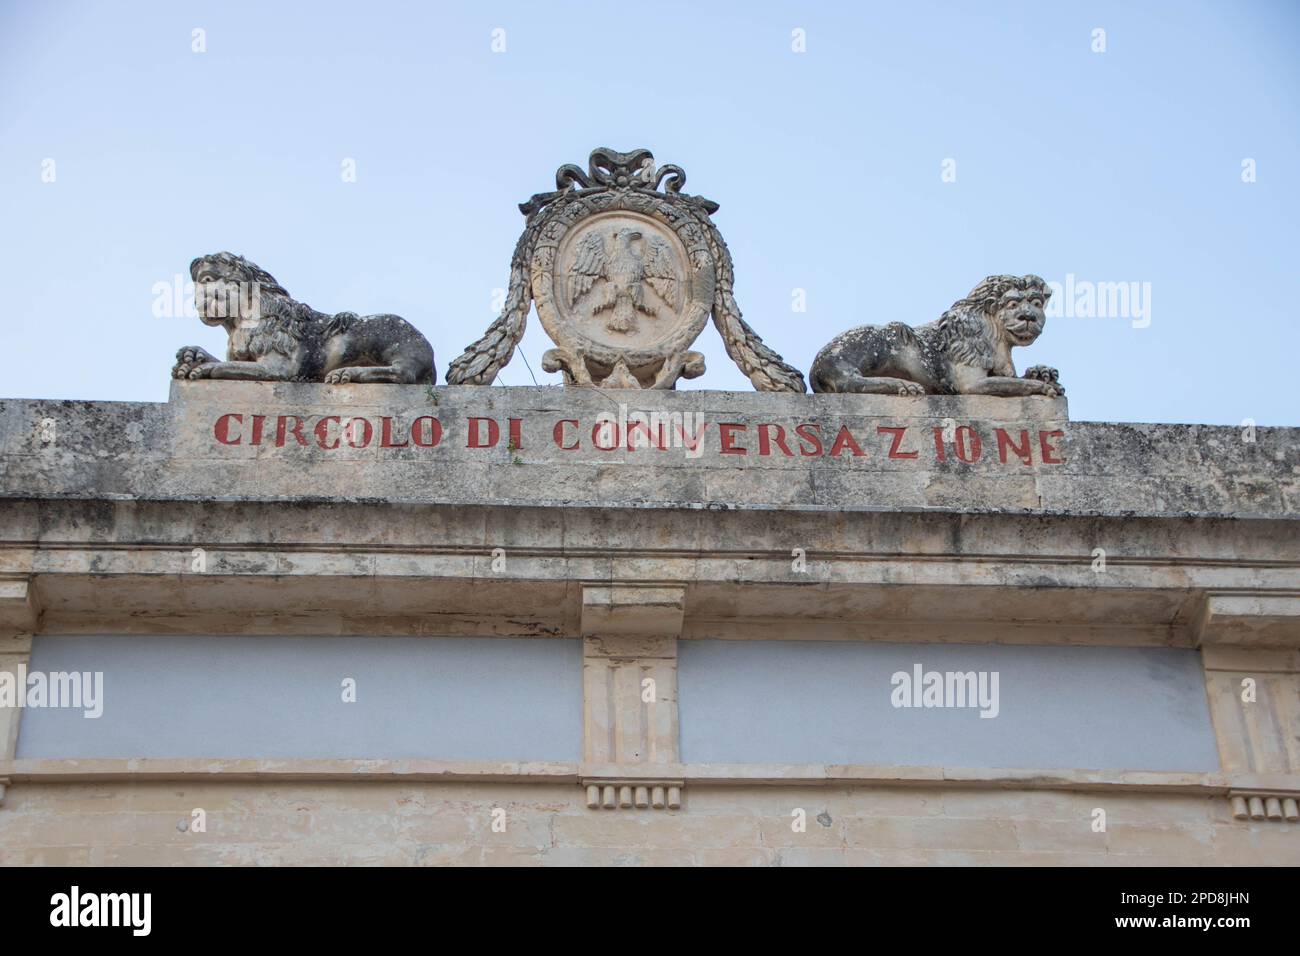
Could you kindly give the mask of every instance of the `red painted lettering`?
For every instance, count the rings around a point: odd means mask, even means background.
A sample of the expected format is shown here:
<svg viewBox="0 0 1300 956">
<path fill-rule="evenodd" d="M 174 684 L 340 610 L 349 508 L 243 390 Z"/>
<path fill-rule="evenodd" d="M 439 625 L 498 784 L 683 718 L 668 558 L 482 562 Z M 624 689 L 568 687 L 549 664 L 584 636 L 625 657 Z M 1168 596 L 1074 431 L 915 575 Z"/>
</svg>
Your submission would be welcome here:
<svg viewBox="0 0 1300 956">
<path fill-rule="evenodd" d="M 240 436 L 230 437 L 230 426 L 232 422 L 242 425 L 244 416 L 232 413 L 224 415 L 217 419 L 214 425 L 214 436 L 218 442 L 227 445 L 239 445 L 242 440 Z"/>
<path fill-rule="evenodd" d="M 468 421 L 468 437 L 467 448 L 488 448 L 493 447 L 499 442 L 499 426 L 495 419 L 471 417 Z M 485 421 L 487 425 L 487 439 L 486 443 L 480 441 L 480 430 L 478 425 Z"/>
<path fill-rule="evenodd" d="M 701 445 L 705 434 L 707 430 L 707 423 L 702 423 L 698 431 L 692 435 L 688 435 L 683 425 L 678 424 L 678 431 L 683 443 L 689 452 L 693 453 L 701 450 Z"/>
<path fill-rule="evenodd" d="M 576 427 L 579 423 L 577 420 L 560 420 L 555 425 L 553 429 L 553 440 L 557 447 L 565 451 L 571 451 L 579 449 L 579 444 L 576 440 L 571 446 L 564 443 L 565 437 L 565 425 L 572 425 Z"/>
<path fill-rule="evenodd" d="M 793 454 L 787 443 L 785 430 L 782 426 L 771 424 L 762 424 L 758 426 L 759 452 L 761 456 L 771 455 L 771 446 L 774 442 L 784 455 L 792 458 Z M 775 438 L 769 437 L 769 430 L 775 431 Z"/>
<path fill-rule="evenodd" d="M 657 435 L 651 428 L 651 423 L 642 415 L 638 413 L 638 417 L 629 419 L 626 429 L 626 446 L 629 451 L 641 448 L 656 448 L 662 450 L 668 447 L 668 437 L 665 425 L 660 422 Z"/>
<path fill-rule="evenodd" d="M 887 455 L 888 459 L 915 459 L 919 457 L 919 451 L 915 450 L 908 452 L 904 452 L 900 450 L 906 431 L 906 427 L 894 427 L 882 426 L 877 428 L 877 434 L 892 434 L 891 445 Z"/>
<path fill-rule="evenodd" d="M 1049 439 L 1056 438 L 1064 438 L 1064 432 L 1059 430 L 1052 431 L 1039 431 L 1040 448 L 1042 457 L 1043 464 L 1063 464 L 1064 460 L 1055 456 L 1058 449 L 1049 444 Z"/>
<path fill-rule="evenodd" d="M 284 447 L 288 434 L 292 434 L 300 446 L 307 446 L 308 442 L 302 432 L 305 423 L 299 416 L 282 415 L 277 418 L 276 447 Z M 291 428 L 286 426 L 289 421 L 294 422 Z"/>
<path fill-rule="evenodd" d="M 598 422 L 593 426 L 592 435 L 593 444 L 598 450 L 605 451 L 615 450 L 619 448 L 621 431 L 619 424 L 615 421 L 607 419 Z M 609 443 L 602 443 L 602 437 L 606 439 Z"/>
<path fill-rule="evenodd" d="M 410 441 L 404 441 L 399 444 L 394 442 L 392 430 L 393 426 L 393 421 L 391 417 L 386 416 L 381 418 L 381 448 L 404 448 L 409 446 Z"/>
<path fill-rule="evenodd" d="M 823 453 L 824 449 L 820 433 L 820 426 L 812 423 L 799 424 L 795 429 L 796 434 L 800 437 L 800 455 L 804 457 L 820 457 Z M 805 442 L 809 443 L 811 447 L 806 447 Z"/>
<path fill-rule="evenodd" d="M 349 446 L 353 448 L 365 448 L 369 446 L 373 436 L 373 427 L 367 418 L 353 418 L 346 425 L 345 432 Z M 362 438 L 359 444 L 357 441 L 358 423 L 360 424 Z"/>
<path fill-rule="evenodd" d="M 411 427 L 411 440 L 417 447 L 434 447 L 438 445 L 442 436 L 442 427 L 440 422 L 436 417 L 424 416 L 413 420 Z M 421 425 L 428 422 L 427 440 L 423 440 L 425 436 L 425 430 Z M 393 447 L 407 447 L 403 445 Z"/>
<path fill-rule="evenodd" d="M 964 463 L 972 463 L 979 460 L 982 448 L 980 437 L 971 426 L 960 426 L 955 433 L 955 444 L 957 457 Z"/>
<path fill-rule="evenodd" d="M 721 453 L 731 455 L 747 455 L 747 449 L 733 445 L 733 431 L 746 431 L 747 426 L 742 424 L 726 423 L 720 423 L 718 426 L 720 434 Z"/>
<path fill-rule="evenodd" d="M 854 457 L 863 457 L 865 453 L 856 442 L 847 426 L 842 426 L 837 435 L 830 453 L 830 457 L 839 457 L 845 446 L 850 449 Z"/>
<path fill-rule="evenodd" d="M 1020 459 L 1022 464 L 1028 466 L 1032 464 L 1032 453 L 1028 430 L 1021 430 L 1019 443 L 1014 442 L 1006 431 L 1001 428 L 994 428 L 998 443 L 998 453 L 1000 462 L 1004 464 L 1008 463 L 1008 451 L 1012 452 Z"/>
<path fill-rule="evenodd" d="M 327 416 L 320 419 L 314 430 L 316 437 L 318 446 L 324 450 L 332 450 L 340 447 L 340 441 L 336 436 L 331 443 L 329 440 L 329 427 L 330 423 L 338 424 L 341 419 L 337 416 Z"/>
</svg>

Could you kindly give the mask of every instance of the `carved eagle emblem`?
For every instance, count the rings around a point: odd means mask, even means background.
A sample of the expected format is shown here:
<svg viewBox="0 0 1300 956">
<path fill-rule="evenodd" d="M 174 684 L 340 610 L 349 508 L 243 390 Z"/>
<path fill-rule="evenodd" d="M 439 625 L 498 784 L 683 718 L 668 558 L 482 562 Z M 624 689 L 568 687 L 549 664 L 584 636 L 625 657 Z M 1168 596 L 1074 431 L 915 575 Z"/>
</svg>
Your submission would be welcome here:
<svg viewBox="0 0 1300 956">
<path fill-rule="evenodd" d="M 679 284 L 672 251 L 667 242 L 656 236 L 646 236 L 636 228 L 619 228 L 607 237 L 593 231 L 581 238 L 574 261 L 568 273 L 568 305 L 572 308 L 591 293 L 594 299 L 591 310 L 593 316 L 609 311 L 605 327 L 613 332 L 630 334 L 638 330 L 637 312 L 652 318 L 658 317 L 659 307 L 646 291 L 648 286 L 656 298 L 670 309 L 677 308 Z"/>
</svg>

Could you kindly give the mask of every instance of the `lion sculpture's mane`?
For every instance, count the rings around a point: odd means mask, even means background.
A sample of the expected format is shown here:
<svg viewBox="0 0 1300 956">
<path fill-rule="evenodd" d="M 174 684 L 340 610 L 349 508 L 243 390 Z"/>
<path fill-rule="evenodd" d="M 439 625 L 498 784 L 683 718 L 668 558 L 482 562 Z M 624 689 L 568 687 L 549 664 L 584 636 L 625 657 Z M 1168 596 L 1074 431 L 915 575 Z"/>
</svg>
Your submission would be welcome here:
<svg viewBox="0 0 1300 956">
<path fill-rule="evenodd" d="M 299 343 L 315 343 L 347 329 L 357 317 L 355 313 L 344 312 L 333 316 L 318 311 L 292 297 L 271 274 L 243 257 L 226 252 L 195 258 L 190 266 L 191 277 L 196 279 L 202 266 L 210 264 L 216 266 L 222 276 L 258 289 L 261 322 L 248 341 L 248 350 L 255 355 L 265 355 L 273 351 L 290 357 Z M 294 380 L 316 380 L 308 371 Z"/>
<path fill-rule="evenodd" d="M 1000 275 L 986 277 L 967 295 L 956 302 L 933 324 L 935 343 L 956 363 L 992 368 L 995 361 L 997 344 L 1007 338 L 1006 330 L 995 317 L 1005 295 L 1011 290 L 1041 294 L 1045 300 L 1052 294 L 1042 278 L 1032 274 L 1024 276 Z"/>
</svg>

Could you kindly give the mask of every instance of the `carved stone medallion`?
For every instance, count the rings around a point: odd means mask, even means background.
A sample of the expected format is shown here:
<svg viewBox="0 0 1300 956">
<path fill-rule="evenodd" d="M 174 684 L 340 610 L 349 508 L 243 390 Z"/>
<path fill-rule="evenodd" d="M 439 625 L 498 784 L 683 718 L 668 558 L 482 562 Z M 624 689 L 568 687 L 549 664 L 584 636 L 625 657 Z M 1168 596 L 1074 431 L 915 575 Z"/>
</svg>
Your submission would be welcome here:
<svg viewBox="0 0 1300 956">
<path fill-rule="evenodd" d="M 712 314 L 729 354 L 760 390 L 806 390 L 801 372 L 784 363 L 742 319 L 732 294 L 732 266 L 726 247 L 710 218 L 718 204 L 680 192 L 686 176 L 676 165 L 657 168 L 648 149 L 622 153 L 601 148 L 592 152 L 587 173 L 569 164 L 557 171 L 555 192 L 539 194 L 519 207 L 529 219 L 512 258 L 511 287 L 501 316 L 479 340 L 449 366 L 448 384 L 489 384 L 511 356 L 522 334 L 529 307 L 535 301 L 541 323 L 557 347 L 544 353 L 543 368 L 563 372 L 566 385 L 672 389 L 680 378 L 693 378 L 705 372 L 704 357 L 690 348 Z"/>
<path fill-rule="evenodd" d="M 690 236 L 696 246 L 694 266 L 686 246 L 671 227 L 643 213 L 613 208 L 586 218 L 566 230 L 556 244 L 544 239 L 532 256 L 532 281 L 539 318 L 558 348 L 547 353 L 542 364 L 549 370 L 564 370 L 574 384 L 606 383 L 618 387 L 652 387 L 703 372 L 703 357 L 687 349 L 707 324 L 713 297 L 713 263 L 699 235 Z"/>
<path fill-rule="evenodd" d="M 612 213 L 600 215 L 571 230 L 559 248 L 557 262 L 564 291 L 554 302 L 562 326 L 574 326 L 578 336 L 588 338 L 594 346 L 624 349 L 656 344 L 680 327 L 687 281 L 685 251 L 674 235 L 649 219 L 632 214 Z M 698 310 L 701 328 L 707 317 L 707 304 Z"/>
</svg>

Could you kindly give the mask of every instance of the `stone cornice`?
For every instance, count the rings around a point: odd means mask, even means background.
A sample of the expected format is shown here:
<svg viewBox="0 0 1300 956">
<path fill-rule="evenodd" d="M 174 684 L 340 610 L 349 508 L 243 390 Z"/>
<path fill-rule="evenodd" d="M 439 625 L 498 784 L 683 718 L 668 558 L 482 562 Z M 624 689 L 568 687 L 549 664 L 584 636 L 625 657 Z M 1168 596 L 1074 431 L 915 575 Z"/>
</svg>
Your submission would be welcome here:
<svg viewBox="0 0 1300 956">
<path fill-rule="evenodd" d="M 205 758 L 191 759 L 136 758 L 132 759 L 24 759 L 0 761 L 0 776 L 16 783 L 81 783 L 111 781 L 172 782 L 323 781 L 453 783 L 458 782 L 597 785 L 668 779 L 688 787 L 749 785 L 781 787 L 829 786 L 1070 791 L 1172 793 L 1212 796 L 1260 793 L 1300 796 L 1300 774 L 1198 773 L 1071 769 L 1064 770 L 846 765 L 661 764 L 654 767 L 653 779 L 644 765 L 543 762 L 523 763 L 416 760 L 236 759 Z"/>
</svg>

